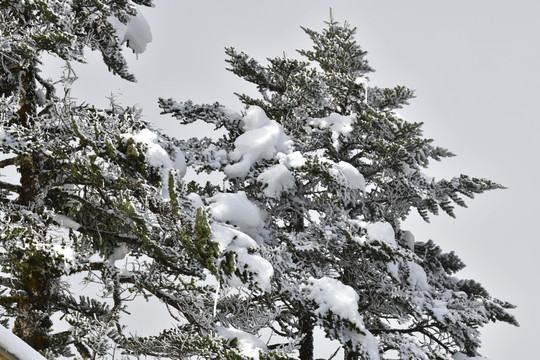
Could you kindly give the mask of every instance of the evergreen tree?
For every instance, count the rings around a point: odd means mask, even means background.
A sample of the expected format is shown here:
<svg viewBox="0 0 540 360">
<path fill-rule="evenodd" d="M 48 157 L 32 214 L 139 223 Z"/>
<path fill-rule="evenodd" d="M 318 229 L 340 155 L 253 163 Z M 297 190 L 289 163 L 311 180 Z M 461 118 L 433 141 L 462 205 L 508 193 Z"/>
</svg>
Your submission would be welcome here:
<svg viewBox="0 0 540 360">
<path fill-rule="evenodd" d="M 463 175 L 450 179 L 435 180 L 424 173 L 430 162 L 454 155 L 449 150 L 434 146 L 432 140 L 422 137 L 421 123 L 408 122 L 395 113 L 415 95 L 407 87 L 383 88 L 369 86 L 367 75 L 373 71 L 366 59 L 366 54 L 354 39 L 355 29 L 330 20 L 322 32 L 304 29 L 314 43 L 313 49 L 299 51 L 304 61 L 285 57 L 270 58 L 266 66 L 233 48 L 226 49 L 231 71 L 257 86 L 261 98 L 239 95 L 248 110 L 242 115 L 234 114 L 219 105 L 197 105 L 160 99 L 163 113 L 170 114 L 186 125 L 200 119 L 226 132 L 220 139 L 192 139 L 182 145 L 188 164 L 201 172 L 223 172 L 226 180 L 222 187 L 208 186 L 200 191 L 203 202 L 211 206 L 216 196 L 244 196 L 264 214 L 264 225 L 258 228 L 260 251 L 273 265 L 271 291 L 251 300 L 257 307 L 277 314 L 265 325 L 285 340 L 271 346 L 286 351 L 297 348 L 301 360 L 313 360 L 313 331 L 315 326 L 323 327 L 329 338 L 340 340 L 348 359 L 445 359 L 477 356 L 480 343 L 478 329 L 492 320 L 518 324 L 507 311 L 512 305 L 493 298 L 476 281 L 459 279 L 454 275 L 465 266 L 453 252 L 445 253 L 433 242 L 416 242 L 411 232 L 402 229 L 401 224 L 413 208 L 426 220 L 442 211 L 454 217 L 454 205 L 465 206 L 464 198 L 502 187 L 492 181 Z M 242 230 L 241 223 L 230 222 Z"/>
<path fill-rule="evenodd" d="M 215 301 L 216 286 L 204 279 L 212 278 L 225 290 L 230 284 L 239 292 L 246 283 L 254 286 L 269 277 L 270 265 L 254 252 L 257 243 L 231 239 L 236 235 L 216 241 L 204 209 L 197 210 L 197 184 L 188 185 L 182 178 L 187 168 L 180 142 L 161 133 L 142 120 L 137 109 L 121 106 L 112 100 L 110 109 L 99 109 L 87 104 L 78 104 L 68 95 L 75 77 L 69 65 L 75 61 L 84 62 L 84 47 L 101 52 L 104 61 L 112 72 L 130 81 L 135 81 L 122 55 L 122 43 L 127 40 L 134 51 L 141 52 L 141 45 L 117 31 L 119 27 L 128 26 L 137 13 L 136 5 L 151 6 L 151 0 L 102 1 L 92 0 L 55 1 L 2 0 L 0 4 L 0 147 L 2 154 L 0 170 L 14 165 L 20 174 L 20 182 L 0 182 L 0 322 L 35 349 L 50 358 L 74 355 L 86 359 L 110 356 L 118 349 L 125 354 L 176 358 L 240 358 L 240 348 L 227 335 L 231 328 L 220 327 L 219 317 L 233 316 L 238 320 L 260 312 L 239 305 L 248 301 L 239 293 Z M 153 297 L 166 305 L 177 325 L 157 335 L 143 338 L 126 334 L 121 317 L 135 297 Z M 40 73 L 43 54 L 54 55 L 66 61 L 66 74 L 58 81 L 43 78 Z M 75 289 L 81 280 L 97 289 L 93 296 L 79 294 Z M 250 270 L 253 262 L 267 275 Z"/>
<path fill-rule="evenodd" d="M 174 359 L 313 358 L 313 329 L 321 326 L 329 337 L 340 341 L 348 359 L 412 358 L 417 359 L 445 359 L 478 355 L 478 328 L 491 320 L 518 324 L 506 310 L 512 305 L 492 298 L 480 284 L 453 276 L 465 265 L 454 253 L 444 254 L 434 242 L 418 242 L 400 225 L 414 207 L 426 221 L 441 210 L 453 216 L 453 205 L 466 206 L 463 198 L 501 187 L 496 182 L 464 176 L 436 181 L 423 173 L 429 162 L 453 155 L 422 137 L 421 124 L 407 122 L 395 112 L 414 95 L 406 87 L 383 89 L 368 86 L 367 76 L 372 70 L 354 39 L 355 30 L 330 20 L 322 33 L 304 29 L 314 42 L 314 49 L 299 51 L 305 60 L 274 58 L 265 66 L 232 48 L 227 49 L 231 71 L 257 85 L 262 98 L 240 97 L 249 109 L 241 115 L 219 106 L 160 100 L 162 110 L 187 124 L 201 119 L 226 132 L 221 138 L 180 141 L 163 134 L 140 119 L 138 110 L 112 102 L 108 110 L 77 103 L 68 96 L 73 77 L 69 63 L 84 60 L 84 47 L 100 51 L 111 72 L 134 82 L 121 52 L 124 41 L 137 53 L 143 49 L 131 36 L 118 33 L 138 14 L 135 5 L 151 6 L 151 0 L 115 1 L 80 0 L 0 1 L 0 147 L 3 154 L 0 169 L 16 166 L 21 182 L 0 182 L 0 322 L 29 344 L 50 358 L 73 355 L 84 359 L 111 356 L 118 348 L 126 357 L 149 356 Z M 156 298 L 166 305 L 176 326 L 145 338 L 126 334 L 121 315 L 129 310 L 128 302 L 139 296 Z M 67 72 L 60 82 L 42 78 L 39 71 L 44 52 L 66 60 Z M 227 178 L 222 186 L 184 181 L 186 167 L 208 172 L 221 171 Z M 73 285 L 81 279 L 98 287 L 96 296 L 78 296 Z M 268 347 L 256 335 L 267 330 L 281 336 Z"/>
</svg>

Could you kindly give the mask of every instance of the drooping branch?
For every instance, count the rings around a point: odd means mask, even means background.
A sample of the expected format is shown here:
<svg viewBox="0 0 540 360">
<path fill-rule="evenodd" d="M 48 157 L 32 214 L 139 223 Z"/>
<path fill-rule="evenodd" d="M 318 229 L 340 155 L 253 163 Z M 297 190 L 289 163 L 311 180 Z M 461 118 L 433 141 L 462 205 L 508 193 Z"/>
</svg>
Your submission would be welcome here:
<svg viewBox="0 0 540 360">
<path fill-rule="evenodd" d="M 15 165 L 16 165 L 19 159 L 18 155 L 14 157 L 12 157 L 0 160 L 0 168 L 4 168 L 8 166 Z"/>
<path fill-rule="evenodd" d="M 22 186 L 1 181 L 0 182 L 0 189 L 2 189 L 20 194 L 23 190 Z"/>
<path fill-rule="evenodd" d="M 0 276 L 0 285 L 3 286 L 13 289 L 15 289 L 20 288 L 21 284 L 21 283 L 19 280 L 11 278 Z"/>
</svg>

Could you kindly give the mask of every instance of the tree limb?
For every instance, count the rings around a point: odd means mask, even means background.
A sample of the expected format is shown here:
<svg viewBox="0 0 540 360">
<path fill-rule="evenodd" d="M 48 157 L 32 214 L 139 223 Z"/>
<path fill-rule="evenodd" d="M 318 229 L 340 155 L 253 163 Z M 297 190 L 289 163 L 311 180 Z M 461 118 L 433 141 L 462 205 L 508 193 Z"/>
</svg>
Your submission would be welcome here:
<svg viewBox="0 0 540 360">
<path fill-rule="evenodd" d="M 2 189 L 10 191 L 17 193 L 20 193 L 23 189 L 21 185 L 17 185 L 1 181 L 0 182 L 0 189 Z"/>
<path fill-rule="evenodd" d="M 8 158 L 1 160 L 0 161 L 0 168 L 4 168 L 8 166 L 15 165 L 16 165 L 19 158 L 20 157 L 16 156 L 14 157 Z"/>
</svg>

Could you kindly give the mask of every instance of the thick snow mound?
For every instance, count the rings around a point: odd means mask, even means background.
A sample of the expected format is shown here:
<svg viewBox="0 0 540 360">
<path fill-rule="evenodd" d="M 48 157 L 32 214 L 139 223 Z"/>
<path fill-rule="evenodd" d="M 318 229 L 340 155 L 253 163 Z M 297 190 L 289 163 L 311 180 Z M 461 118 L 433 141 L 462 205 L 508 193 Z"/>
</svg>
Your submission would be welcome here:
<svg viewBox="0 0 540 360">
<path fill-rule="evenodd" d="M 214 219 L 221 222 L 235 225 L 243 232 L 257 240 L 259 239 L 259 231 L 264 227 L 264 222 L 262 214 L 258 207 L 248 199 L 246 193 L 242 191 L 237 193 L 219 193 L 208 199 L 211 214 Z"/>
<path fill-rule="evenodd" d="M 122 43 L 127 42 L 128 47 L 132 49 L 134 53 L 138 54 L 142 53 L 146 50 L 147 44 L 151 42 L 152 40 L 151 28 L 147 21 L 141 13 L 139 8 L 137 8 L 137 14 L 129 19 L 128 23 L 124 24 L 115 17 L 110 17 L 109 21 L 115 29 L 117 37 L 119 38 Z"/>
<path fill-rule="evenodd" d="M 260 174 L 257 178 L 258 181 L 266 185 L 262 192 L 268 197 L 273 198 L 279 198 L 282 191 L 286 191 L 295 188 L 295 179 L 293 175 L 285 165 L 281 164 L 276 165 L 271 167 Z"/>
<path fill-rule="evenodd" d="M 368 224 L 366 228 L 367 232 L 367 240 L 370 242 L 375 241 L 384 242 L 390 246 L 395 247 L 396 246 L 395 233 L 390 223 L 384 222 L 376 222 Z"/>
<path fill-rule="evenodd" d="M 22 340 L 13 334 L 12 332 L 0 325 L 0 358 L 2 358 L 2 355 L 8 355 L 3 352 L 6 352 L 12 355 L 16 358 L 20 360 L 44 360 L 46 359 L 28 345 Z"/>
<path fill-rule="evenodd" d="M 278 153 L 277 152 L 276 157 L 281 165 L 282 164 L 285 166 L 289 169 L 294 169 L 299 168 L 305 165 L 307 161 L 307 160 L 300 151 L 293 151 L 295 152 L 287 153 L 288 154 L 282 153 Z"/>
<path fill-rule="evenodd" d="M 364 325 L 363 320 L 357 309 L 359 298 L 353 288 L 340 282 L 339 280 L 331 278 L 325 276 L 319 279 L 309 278 L 309 284 L 306 288 L 308 292 L 307 298 L 314 301 L 319 305 L 318 309 L 314 312 L 323 316 L 330 311 L 342 318 L 350 321 L 357 326 L 360 330 L 364 330 Z"/>
<path fill-rule="evenodd" d="M 291 141 L 285 133 L 282 127 L 275 121 L 269 119 L 261 108 L 253 106 L 248 111 L 243 120 L 244 124 L 243 129 L 245 132 L 236 139 L 234 143 L 235 147 L 234 151 L 229 154 L 230 160 L 236 163 L 227 165 L 224 170 L 225 174 L 231 178 L 244 178 L 255 163 L 262 160 L 271 160 L 278 152 L 289 153 Z"/>
</svg>

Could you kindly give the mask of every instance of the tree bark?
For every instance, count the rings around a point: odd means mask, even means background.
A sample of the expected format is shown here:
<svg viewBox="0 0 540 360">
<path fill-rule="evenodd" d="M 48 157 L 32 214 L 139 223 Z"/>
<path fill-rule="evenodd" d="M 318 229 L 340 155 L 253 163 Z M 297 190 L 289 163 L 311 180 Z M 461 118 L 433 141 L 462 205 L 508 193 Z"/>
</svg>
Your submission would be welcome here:
<svg viewBox="0 0 540 360">
<path fill-rule="evenodd" d="M 359 356 L 357 352 L 354 352 L 350 350 L 346 349 L 345 348 L 344 360 L 359 360 Z"/>
<path fill-rule="evenodd" d="M 301 332 L 303 336 L 302 340 L 300 341 L 299 360 L 313 360 L 313 329 L 314 327 L 313 320 L 310 314 L 304 314 L 300 319 L 300 326 Z"/>
<path fill-rule="evenodd" d="M 53 273 L 50 271 L 48 262 L 52 260 L 42 252 L 38 250 L 34 252 L 27 254 L 28 258 L 21 262 L 18 274 L 23 285 L 21 290 L 24 290 L 24 295 L 16 296 L 17 300 L 18 315 L 14 324 L 13 333 L 37 351 L 46 350 L 50 345 L 49 333 L 51 329 L 52 323 L 47 313 L 47 308 L 50 303 L 51 289 L 53 282 Z"/>
</svg>

